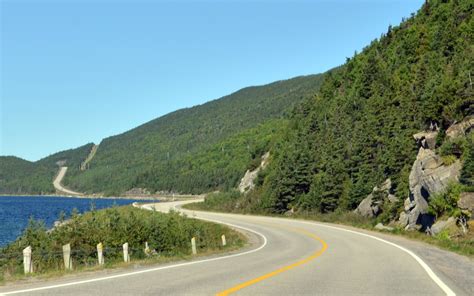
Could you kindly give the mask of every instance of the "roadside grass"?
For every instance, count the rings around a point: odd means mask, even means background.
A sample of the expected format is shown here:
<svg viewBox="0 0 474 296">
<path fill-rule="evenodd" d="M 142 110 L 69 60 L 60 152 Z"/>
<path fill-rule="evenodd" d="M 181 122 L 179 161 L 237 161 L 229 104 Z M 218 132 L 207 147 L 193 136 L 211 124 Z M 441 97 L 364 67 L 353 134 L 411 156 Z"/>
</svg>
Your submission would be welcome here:
<svg viewBox="0 0 474 296">
<path fill-rule="evenodd" d="M 90 272 L 99 270 L 124 268 L 132 266 L 136 268 L 156 264 L 163 264 L 176 261 L 187 261 L 204 256 L 234 251 L 245 246 L 248 241 L 245 235 L 230 228 L 220 224 L 189 218 L 176 212 L 168 214 L 138 209 L 129 206 L 125 206 L 96 211 L 92 211 L 82 215 L 74 214 L 70 220 L 64 221 L 62 225 L 51 230 L 47 230 L 42 222 L 31 220 L 29 225 L 17 240 L 0 250 L 0 284 L 21 280 L 52 278 L 82 272 Z M 31 246 L 33 250 L 34 273 L 29 275 L 23 275 L 22 251 L 26 246 Z M 62 245 L 71 243 L 74 271 L 65 270 L 62 254 Z M 96 246 L 99 242 L 103 243 L 105 262 L 104 266 L 97 266 Z M 129 242 L 130 263 L 123 262 L 122 243 Z M 197 255 L 192 255 L 190 241 L 192 237 L 196 238 Z M 227 245 L 222 247 L 221 234 L 226 236 Z M 145 251 L 145 241 L 149 246 L 149 251 Z"/>
<path fill-rule="evenodd" d="M 433 245 L 445 250 L 460 254 L 474 259 L 474 221 L 470 220 L 468 224 L 469 230 L 468 234 L 463 234 L 461 230 L 455 226 L 445 230 L 435 236 L 431 236 L 418 231 L 406 231 L 402 228 L 394 226 L 392 231 L 386 230 L 378 230 L 374 228 L 378 221 L 371 219 L 365 218 L 352 212 L 346 211 L 336 211 L 331 213 L 305 212 L 294 213 L 287 216 L 262 212 L 254 213 L 240 209 L 235 213 L 248 214 L 255 214 L 274 217 L 305 220 L 344 225 L 377 232 L 399 236 Z M 202 202 L 184 205 L 183 208 L 198 211 L 225 212 L 229 212 L 230 207 L 227 203 L 224 210 L 219 209 L 218 203 L 209 203 Z"/>
</svg>

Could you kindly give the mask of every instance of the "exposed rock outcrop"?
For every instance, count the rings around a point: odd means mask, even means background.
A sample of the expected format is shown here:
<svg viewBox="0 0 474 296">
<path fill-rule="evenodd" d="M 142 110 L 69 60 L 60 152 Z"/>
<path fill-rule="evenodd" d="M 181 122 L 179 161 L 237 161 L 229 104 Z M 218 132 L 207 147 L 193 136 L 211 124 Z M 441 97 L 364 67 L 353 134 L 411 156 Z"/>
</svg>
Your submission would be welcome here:
<svg viewBox="0 0 474 296">
<path fill-rule="evenodd" d="M 439 233 L 443 230 L 449 227 L 456 225 L 456 219 L 452 217 L 451 217 L 447 219 L 449 220 L 441 220 L 432 225 L 430 229 L 430 233 L 431 235 L 435 235 Z"/>
<path fill-rule="evenodd" d="M 457 203 L 458 207 L 464 212 L 464 211 L 469 213 L 471 219 L 474 219 L 474 192 L 464 192 L 462 193 L 461 193 L 460 197 Z"/>
<path fill-rule="evenodd" d="M 393 227 L 385 226 L 381 223 L 378 223 L 374 228 L 378 230 L 382 230 L 391 231 L 394 229 Z"/>
<path fill-rule="evenodd" d="M 269 151 L 262 156 L 262 159 L 260 165 L 254 170 L 253 171 L 247 170 L 238 187 L 238 190 L 242 193 L 246 193 L 252 190 L 255 186 L 254 182 L 259 172 L 267 166 L 270 154 Z"/>
<path fill-rule="evenodd" d="M 426 149 L 435 149 L 436 145 L 436 140 L 438 133 L 437 131 L 428 131 L 426 132 L 421 132 L 414 135 L 413 136 L 416 141 L 417 141 L 418 145 Z"/>
<path fill-rule="evenodd" d="M 363 199 L 356 209 L 355 212 L 364 217 L 371 218 L 377 216 L 381 211 L 381 206 L 385 197 L 390 202 L 395 202 L 399 200 L 391 193 L 392 183 L 390 179 L 387 179 L 380 188 L 374 186 L 372 193 L 368 195 L 365 199 Z M 382 194 L 382 198 L 375 199 L 373 195 Z"/>
<path fill-rule="evenodd" d="M 446 130 L 446 134 L 447 138 L 452 139 L 459 138 L 457 137 L 463 136 L 469 132 L 474 126 L 474 116 L 473 116 L 465 118 L 463 121 L 452 125 Z"/>
<path fill-rule="evenodd" d="M 434 194 L 444 191 L 450 182 L 458 181 L 462 166 L 459 160 L 448 166 L 444 165 L 442 159 L 433 150 L 420 147 L 417 157 L 413 165 L 409 178 L 410 196 L 405 202 L 405 210 L 406 216 L 400 217 L 399 223 L 403 225 L 406 219 L 406 229 L 412 229 L 425 228 L 431 226 L 435 220 L 432 216 L 427 214 L 429 197 Z"/>
</svg>

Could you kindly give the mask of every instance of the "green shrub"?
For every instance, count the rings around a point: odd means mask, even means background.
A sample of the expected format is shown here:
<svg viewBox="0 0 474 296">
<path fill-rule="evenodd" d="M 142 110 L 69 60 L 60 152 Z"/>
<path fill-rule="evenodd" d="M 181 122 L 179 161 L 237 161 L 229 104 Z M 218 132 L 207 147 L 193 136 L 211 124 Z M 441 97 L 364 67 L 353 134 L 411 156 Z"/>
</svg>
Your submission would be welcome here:
<svg viewBox="0 0 474 296">
<path fill-rule="evenodd" d="M 439 149 L 439 153 L 443 156 L 454 156 L 457 158 L 461 158 L 467 148 L 467 142 L 465 138 L 462 137 L 454 139 L 445 141 L 440 147 Z"/>
<path fill-rule="evenodd" d="M 28 226 L 20 237 L 14 242 L 0 250 L 0 258 L 2 264 L 3 274 L 21 274 L 22 260 L 22 250 L 28 246 L 32 246 L 35 273 L 42 273 L 52 270 L 63 270 L 62 246 L 69 243 L 71 244 L 73 262 L 74 268 L 97 265 L 96 245 L 101 242 L 104 246 L 104 254 L 107 266 L 122 261 L 122 246 L 125 242 L 129 243 L 130 255 L 132 259 L 140 259 L 148 257 L 144 252 L 145 242 L 148 242 L 150 249 L 155 250 L 157 254 L 165 257 L 191 255 L 190 239 L 196 237 L 197 246 L 200 252 L 222 249 L 220 236 L 225 233 L 229 247 L 243 245 L 243 240 L 239 234 L 221 225 L 189 218 L 174 212 L 166 214 L 138 209 L 129 206 L 96 211 L 92 211 L 82 215 L 75 214 L 61 226 L 48 231 L 42 222 L 31 219 Z"/>
<path fill-rule="evenodd" d="M 451 183 L 445 191 L 434 195 L 430 198 L 428 211 L 437 218 L 444 215 L 451 216 L 457 216 L 461 214 L 457 206 L 457 202 L 459 199 L 460 194 L 464 191 L 464 187 L 460 184 L 456 183 Z"/>
<path fill-rule="evenodd" d="M 460 182 L 468 186 L 470 191 L 474 191 L 474 134 L 473 132 L 467 142 L 466 148 L 466 152 L 464 158 L 464 162 L 460 178 Z"/>
<path fill-rule="evenodd" d="M 451 165 L 456 162 L 457 159 L 456 156 L 452 155 L 448 155 L 446 156 L 442 156 L 442 158 L 444 165 L 448 165 L 447 166 Z"/>
<path fill-rule="evenodd" d="M 444 242 L 450 241 L 450 238 L 449 231 L 445 229 L 446 230 L 443 230 L 439 233 L 436 235 L 436 238 L 442 241 L 446 241 Z"/>
</svg>

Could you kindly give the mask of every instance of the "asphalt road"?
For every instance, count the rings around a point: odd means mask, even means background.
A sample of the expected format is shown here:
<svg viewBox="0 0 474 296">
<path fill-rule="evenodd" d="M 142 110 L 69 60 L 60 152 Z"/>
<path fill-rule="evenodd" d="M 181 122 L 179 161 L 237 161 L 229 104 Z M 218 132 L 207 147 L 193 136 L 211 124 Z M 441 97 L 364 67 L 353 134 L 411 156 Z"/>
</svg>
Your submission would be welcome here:
<svg viewBox="0 0 474 296">
<path fill-rule="evenodd" d="M 65 175 L 67 171 L 68 167 L 60 167 L 58 174 L 54 180 L 53 183 L 55 189 L 63 193 L 71 195 L 82 195 L 82 194 L 68 189 L 63 187 L 61 184 L 61 182 Z"/>
<path fill-rule="evenodd" d="M 98 274 L 79 275 L 75 277 L 10 286 L 0 288 L 0 294 L 7 295 L 16 293 L 27 295 L 217 295 L 288 295 L 456 295 L 468 294 L 465 287 L 460 283 L 430 267 L 417 255 L 404 247 L 368 234 L 324 224 L 277 218 L 212 213 L 188 212 L 188 216 L 222 222 L 246 229 L 254 243 L 252 247 L 236 253 L 207 258 L 196 259 L 196 261 L 175 263 L 144 268 L 102 272 Z M 179 202 L 158 204 L 158 210 L 165 211 L 179 204 Z M 467 268 L 472 268 L 472 262 L 467 258 Z"/>
</svg>

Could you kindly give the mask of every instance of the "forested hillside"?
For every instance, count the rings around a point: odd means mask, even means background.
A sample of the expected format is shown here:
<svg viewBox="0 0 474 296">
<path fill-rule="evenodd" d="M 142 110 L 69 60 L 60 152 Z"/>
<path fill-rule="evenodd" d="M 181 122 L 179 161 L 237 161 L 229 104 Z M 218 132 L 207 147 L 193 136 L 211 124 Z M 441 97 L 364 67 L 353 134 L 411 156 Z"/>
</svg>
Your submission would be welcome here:
<svg viewBox="0 0 474 296">
<path fill-rule="evenodd" d="M 283 117 L 286 111 L 319 89 L 322 80 L 320 75 L 298 77 L 261 86 L 245 88 L 225 97 L 195 107 L 179 110 L 154 120 L 120 135 L 105 139 L 101 142 L 94 158 L 89 165 L 90 169 L 84 172 L 69 172 L 64 181 L 71 188 L 84 192 L 102 192 L 106 194 L 119 194 L 134 187 L 145 187 L 153 192 L 160 191 L 187 192 L 197 193 L 235 185 L 236 175 L 245 173 L 248 155 L 233 154 L 232 163 L 224 163 L 221 159 L 219 165 L 217 159 L 225 155 L 225 140 L 232 136 L 237 136 L 234 140 L 243 146 L 230 149 L 248 149 L 253 156 L 259 148 L 252 136 L 262 137 L 261 132 L 253 131 L 242 134 L 246 139 L 238 140 L 238 134 L 246 130 L 254 128 L 270 119 Z M 207 159 L 216 159 L 213 164 L 205 163 L 194 158 Z M 270 127 L 263 131 L 272 132 Z M 187 176 L 184 180 L 182 173 Z M 231 177 L 230 180 L 223 177 Z"/>
<path fill-rule="evenodd" d="M 151 168 L 138 176 L 133 186 L 146 188 L 152 191 L 162 190 L 171 192 L 177 190 L 188 193 L 205 193 L 216 190 L 226 191 L 235 188 L 247 169 L 253 169 L 260 164 L 261 157 L 274 143 L 274 136 L 280 133 L 288 122 L 283 119 L 273 119 L 252 128 L 239 133 L 194 154 L 188 154 L 181 158 L 177 158 L 168 162 L 157 163 Z"/>
<path fill-rule="evenodd" d="M 303 76 L 262 86 L 245 88 L 230 95 L 202 105 L 180 110 L 156 119 L 125 133 L 105 139 L 99 144 L 97 152 L 85 171 L 78 170 L 80 160 L 70 160 L 71 167 L 63 183 L 75 190 L 88 193 L 120 194 L 132 188 L 143 188 L 152 193 L 160 191 L 187 193 L 199 193 L 234 188 L 247 169 L 256 166 L 265 151 L 271 150 L 270 166 L 260 174 L 258 189 L 246 198 L 251 207 L 273 212 L 284 212 L 293 208 L 330 212 L 338 209 L 352 210 L 377 186 L 389 177 L 393 183 L 392 193 L 402 201 L 409 193 L 408 178 L 418 147 L 412 134 L 435 127 L 440 129 L 438 144 L 443 143 L 444 130 L 474 112 L 473 70 L 474 66 L 474 22 L 472 15 L 474 4 L 467 0 L 434 0 L 426 2 L 418 12 L 387 31 L 340 67 L 322 75 Z M 1 159 L 12 169 L 2 174 L 2 192 L 25 190 L 24 181 L 35 176 L 42 180 L 51 179 L 58 167 L 51 162 L 39 161 L 33 169 L 25 169 L 32 165 L 16 159 Z M 38 187 L 42 191 L 52 190 L 45 183 Z M 462 162 L 466 156 L 464 152 L 457 155 Z M 86 155 L 80 154 L 83 161 Z"/>
<path fill-rule="evenodd" d="M 52 181 L 60 165 L 64 165 L 70 167 L 73 171 L 78 169 L 80 164 L 87 156 L 93 144 L 88 144 L 77 148 L 59 152 L 44 158 L 36 162 L 32 162 L 11 156 L 0 156 L 0 194 L 44 194 L 54 192 Z"/>
<path fill-rule="evenodd" d="M 379 39 L 375 40 L 360 53 L 349 59 L 343 67 L 327 74 L 319 93 L 299 105 L 292 114 L 289 126 L 284 132 L 280 141 L 272 149 L 273 159 L 267 171 L 264 185 L 246 199 L 252 203 L 251 207 L 281 213 L 293 208 L 330 212 L 339 209 L 351 210 L 378 185 L 388 178 L 392 179 L 394 193 L 402 203 L 408 195 L 408 175 L 417 153 L 417 147 L 412 135 L 434 126 L 443 131 L 453 123 L 474 112 L 474 92 L 472 79 L 474 75 L 474 20 L 472 16 L 474 2 L 465 0 L 453 1 L 436 1 L 426 2 L 419 12 L 406 19 L 398 26 L 389 28 Z"/>
<path fill-rule="evenodd" d="M 197 106 L 177 111 L 156 119 L 123 134 L 104 139 L 98 147 L 97 152 L 84 171 L 79 170 L 80 163 L 85 160 L 93 144 L 89 144 L 80 148 L 58 153 L 34 163 L 11 157 L 1 157 L 0 193 L 42 193 L 55 192 L 51 182 L 58 169 L 58 161 L 67 160 L 65 164 L 69 169 L 63 183 L 77 191 L 88 193 L 101 193 L 109 195 L 118 195 L 132 188 L 143 188 L 153 193 L 159 191 L 189 193 L 200 193 L 218 189 L 222 190 L 234 187 L 247 168 L 258 162 L 265 150 L 270 148 L 271 136 L 284 127 L 287 111 L 318 90 L 322 81 L 322 74 L 298 77 L 261 86 L 248 87 L 222 98 Z"/>
</svg>

